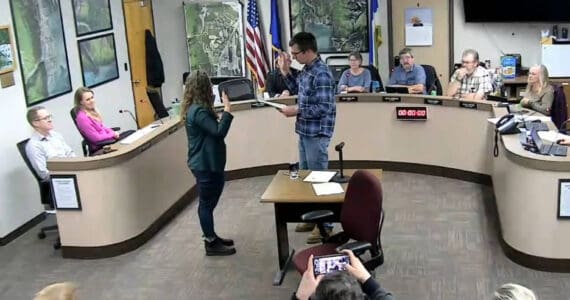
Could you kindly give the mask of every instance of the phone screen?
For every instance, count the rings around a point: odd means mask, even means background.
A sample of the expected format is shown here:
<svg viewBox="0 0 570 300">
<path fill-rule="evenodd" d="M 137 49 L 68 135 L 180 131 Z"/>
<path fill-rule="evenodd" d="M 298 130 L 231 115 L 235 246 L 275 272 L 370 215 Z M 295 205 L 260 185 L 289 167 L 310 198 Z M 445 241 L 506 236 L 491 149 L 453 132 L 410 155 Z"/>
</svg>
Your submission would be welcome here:
<svg viewBox="0 0 570 300">
<path fill-rule="evenodd" d="M 339 271 L 346 270 L 346 267 L 350 262 L 348 255 L 340 254 L 332 255 L 316 257 L 313 258 L 313 267 L 315 276 L 323 274 L 327 274 L 333 272 Z"/>
</svg>

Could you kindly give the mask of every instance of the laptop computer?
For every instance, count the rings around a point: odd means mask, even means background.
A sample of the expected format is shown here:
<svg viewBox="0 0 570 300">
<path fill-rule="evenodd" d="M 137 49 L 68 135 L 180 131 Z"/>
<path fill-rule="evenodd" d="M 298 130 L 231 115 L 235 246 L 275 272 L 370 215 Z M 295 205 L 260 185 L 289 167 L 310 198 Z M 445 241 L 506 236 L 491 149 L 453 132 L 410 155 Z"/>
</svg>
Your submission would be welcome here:
<svg viewBox="0 0 570 300">
<path fill-rule="evenodd" d="M 409 94 L 408 87 L 404 86 L 392 86 L 388 85 L 385 87 L 387 93 L 394 93 L 405 94 Z"/>
<path fill-rule="evenodd" d="M 555 142 L 549 143 L 544 143 L 544 141 L 540 137 L 537 130 L 532 130 L 531 132 L 531 136 L 532 140 L 536 146 L 537 150 L 537 152 L 544 155 L 567 156 L 567 150 L 568 150 L 566 146 L 559 145 Z"/>
</svg>

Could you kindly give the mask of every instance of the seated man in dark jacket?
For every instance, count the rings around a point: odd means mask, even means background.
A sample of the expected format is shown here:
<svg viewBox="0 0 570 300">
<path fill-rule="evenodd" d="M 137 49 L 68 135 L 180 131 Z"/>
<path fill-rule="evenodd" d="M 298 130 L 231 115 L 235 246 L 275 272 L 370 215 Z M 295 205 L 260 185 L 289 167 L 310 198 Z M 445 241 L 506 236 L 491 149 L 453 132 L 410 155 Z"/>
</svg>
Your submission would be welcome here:
<svg viewBox="0 0 570 300">
<path fill-rule="evenodd" d="M 290 92 L 288 88 L 280 71 L 279 66 L 278 60 L 276 58 L 275 62 L 275 66 L 274 70 L 270 71 L 267 76 L 266 87 L 266 91 L 272 99 L 274 97 L 285 96 L 289 96 Z"/>
</svg>

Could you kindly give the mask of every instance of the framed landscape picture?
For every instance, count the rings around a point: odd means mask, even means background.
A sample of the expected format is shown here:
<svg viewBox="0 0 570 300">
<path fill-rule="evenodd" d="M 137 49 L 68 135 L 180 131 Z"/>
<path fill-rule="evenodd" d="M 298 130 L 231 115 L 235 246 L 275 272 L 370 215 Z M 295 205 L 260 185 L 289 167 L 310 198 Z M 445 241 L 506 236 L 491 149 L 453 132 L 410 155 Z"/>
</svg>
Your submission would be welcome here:
<svg viewBox="0 0 570 300">
<path fill-rule="evenodd" d="M 72 88 L 71 84 L 61 12 L 59 0 L 44 1 L 26 0 L 10 0 L 16 41 L 18 46 L 19 68 L 22 74 L 26 102 L 28 107 L 66 93 L 70 92 Z"/>
<path fill-rule="evenodd" d="M 106 35 L 98 36 L 78 41 L 78 46 L 84 86 L 89 87 L 93 87 L 113 80 L 119 78 L 115 46 L 114 35 L 112 34 L 108 34 Z"/>
<path fill-rule="evenodd" d="M 15 71 L 14 49 L 13 42 L 11 38 L 10 30 L 10 26 L 0 25 L 0 74 L 11 72 Z"/>
<path fill-rule="evenodd" d="M 72 0 L 75 23 L 76 33 L 77 37 L 113 29 L 110 5 L 110 0 Z"/>
<path fill-rule="evenodd" d="M 342 0 L 318 1 L 289 0 L 289 5 L 291 12 L 290 24 L 292 35 L 302 31 L 313 33 L 317 39 L 318 51 L 321 53 L 347 53 L 353 51 L 368 52 L 369 19 L 368 14 L 368 0 L 354 0 L 350 1 Z"/>
</svg>

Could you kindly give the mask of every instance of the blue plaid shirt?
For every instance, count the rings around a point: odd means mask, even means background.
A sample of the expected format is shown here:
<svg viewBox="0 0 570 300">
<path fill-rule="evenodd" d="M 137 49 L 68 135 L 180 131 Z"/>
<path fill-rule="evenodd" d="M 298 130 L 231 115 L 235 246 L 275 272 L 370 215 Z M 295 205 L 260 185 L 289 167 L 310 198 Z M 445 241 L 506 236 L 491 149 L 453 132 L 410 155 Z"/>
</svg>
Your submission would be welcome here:
<svg viewBox="0 0 570 300">
<path fill-rule="evenodd" d="M 291 94 L 297 94 L 298 110 L 295 129 L 297 134 L 310 137 L 321 136 L 332 137 L 334 129 L 336 114 L 335 91 L 335 83 L 332 75 L 327 65 L 319 58 L 309 65 L 305 65 L 302 71 L 295 76 L 291 74 L 287 75 L 285 81 L 290 90 Z"/>
</svg>

